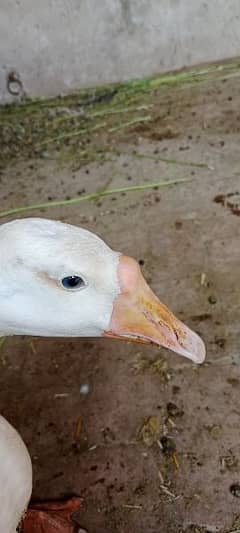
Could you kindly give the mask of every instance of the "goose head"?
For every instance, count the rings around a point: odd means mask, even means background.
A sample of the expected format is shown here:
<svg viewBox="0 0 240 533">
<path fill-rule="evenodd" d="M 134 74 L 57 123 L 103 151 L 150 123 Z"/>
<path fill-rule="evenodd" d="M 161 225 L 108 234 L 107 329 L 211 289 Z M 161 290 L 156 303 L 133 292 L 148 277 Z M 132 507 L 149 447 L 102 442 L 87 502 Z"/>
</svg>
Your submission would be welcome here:
<svg viewBox="0 0 240 533">
<path fill-rule="evenodd" d="M 0 228 L 0 332 L 4 335 L 35 335 L 39 336 L 96 337 L 103 336 L 159 345 L 170 349 L 199 363 L 205 359 L 205 349 L 202 340 L 178 319 L 158 300 L 144 279 L 139 266 L 135 260 L 111 249 L 98 237 L 87 230 L 56 221 L 37 218 L 27 218 L 3 224 Z"/>
</svg>

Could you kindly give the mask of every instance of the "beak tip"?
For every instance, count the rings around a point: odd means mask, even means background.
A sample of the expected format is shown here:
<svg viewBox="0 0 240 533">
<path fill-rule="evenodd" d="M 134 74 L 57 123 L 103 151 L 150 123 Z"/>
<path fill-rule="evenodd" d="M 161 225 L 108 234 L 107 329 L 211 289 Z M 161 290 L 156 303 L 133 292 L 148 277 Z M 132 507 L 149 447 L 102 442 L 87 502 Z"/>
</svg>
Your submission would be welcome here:
<svg viewBox="0 0 240 533">
<path fill-rule="evenodd" d="M 171 349 L 180 355 L 191 360 L 194 364 L 201 364 L 204 362 L 206 355 L 206 348 L 204 343 L 200 336 L 185 325 L 179 321 L 179 331 L 181 327 L 182 335 L 182 340 L 178 341 Z"/>
<path fill-rule="evenodd" d="M 189 348 L 189 353 L 188 357 L 195 363 L 197 364 L 201 364 L 204 362 L 206 355 L 206 348 L 204 343 L 202 339 L 195 333 L 191 332 L 191 348 Z"/>
</svg>

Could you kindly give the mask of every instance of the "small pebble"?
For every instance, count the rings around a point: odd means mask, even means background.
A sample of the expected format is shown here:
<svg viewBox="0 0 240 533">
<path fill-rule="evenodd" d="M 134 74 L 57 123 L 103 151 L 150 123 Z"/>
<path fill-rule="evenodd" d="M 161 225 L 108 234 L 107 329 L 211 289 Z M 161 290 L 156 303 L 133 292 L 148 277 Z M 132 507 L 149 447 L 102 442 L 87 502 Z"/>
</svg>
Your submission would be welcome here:
<svg viewBox="0 0 240 533">
<path fill-rule="evenodd" d="M 164 455 L 171 455 L 176 452 L 176 445 L 173 439 L 166 436 L 163 436 L 160 440 L 160 442 L 162 446 L 162 451 Z"/>
<path fill-rule="evenodd" d="M 215 296 L 211 295 L 210 295 L 208 299 L 208 302 L 213 305 L 217 303 L 217 300 Z"/>
<path fill-rule="evenodd" d="M 182 223 L 182 222 L 177 220 L 176 222 L 175 220 L 175 227 L 177 230 L 181 229 L 183 224 Z"/>
<path fill-rule="evenodd" d="M 184 412 L 180 409 L 179 409 L 177 405 L 172 402 L 168 402 L 167 405 L 167 410 L 168 416 L 172 417 L 174 418 L 183 416 Z"/>
<path fill-rule="evenodd" d="M 41 154 L 40 152 L 40 158 L 44 159 L 48 159 L 49 157 L 49 152 L 45 151 L 44 150 Z"/>
<path fill-rule="evenodd" d="M 224 348 L 226 343 L 226 339 L 222 338 L 217 338 L 216 337 L 215 342 L 220 348 Z"/>
<path fill-rule="evenodd" d="M 85 395 L 89 394 L 90 390 L 90 388 L 88 384 L 82 384 L 80 387 L 80 394 Z"/>
<path fill-rule="evenodd" d="M 230 491 L 232 495 L 239 498 L 240 496 L 240 485 L 239 483 L 235 483 L 230 486 Z"/>
</svg>

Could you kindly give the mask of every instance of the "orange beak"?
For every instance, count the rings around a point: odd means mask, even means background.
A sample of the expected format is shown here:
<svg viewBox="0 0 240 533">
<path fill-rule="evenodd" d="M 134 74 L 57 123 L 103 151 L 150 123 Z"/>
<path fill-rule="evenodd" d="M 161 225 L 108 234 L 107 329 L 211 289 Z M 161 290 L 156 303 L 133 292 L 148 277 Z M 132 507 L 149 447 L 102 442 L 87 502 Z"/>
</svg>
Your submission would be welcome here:
<svg viewBox="0 0 240 533">
<path fill-rule="evenodd" d="M 203 342 L 197 334 L 193 332 L 173 315 L 167 307 L 161 303 L 151 290 L 147 284 L 136 261 L 126 256 L 120 256 L 118 272 L 120 291 L 114 302 L 112 315 L 109 327 L 104 333 L 104 336 L 143 343 L 160 345 L 190 359 L 196 363 L 202 363 L 205 358 L 205 347 Z"/>
</svg>

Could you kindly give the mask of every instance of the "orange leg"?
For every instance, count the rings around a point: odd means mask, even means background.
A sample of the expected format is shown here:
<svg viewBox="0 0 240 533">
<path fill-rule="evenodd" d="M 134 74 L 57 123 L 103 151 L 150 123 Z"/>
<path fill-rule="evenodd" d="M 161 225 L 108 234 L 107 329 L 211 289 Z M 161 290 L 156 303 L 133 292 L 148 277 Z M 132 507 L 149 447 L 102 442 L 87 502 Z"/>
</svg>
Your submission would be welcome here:
<svg viewBox="0 0 240 533">
<path fill-rule="evenodd" d="M 73 519 L 73 515 L 78 511 L 82 503 L 82 499 L 75 497 L 73 497 L 65 501 L 45 502 L 33 504 L 30 505 L 24 518 L 21 533 L 74 533 L 78 531 L 79 527 Z"/>
</svg>

